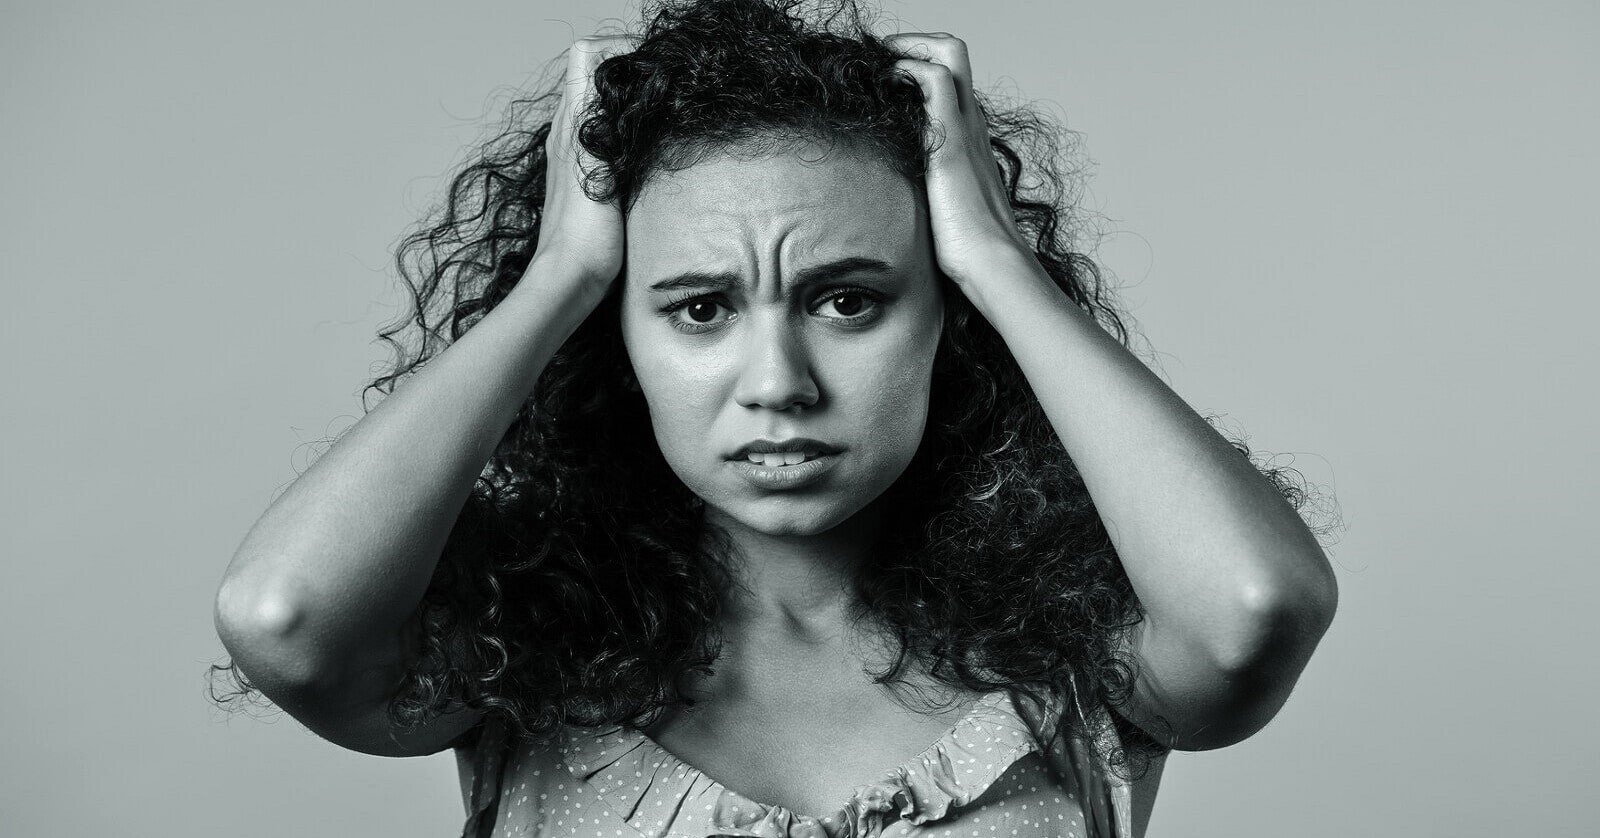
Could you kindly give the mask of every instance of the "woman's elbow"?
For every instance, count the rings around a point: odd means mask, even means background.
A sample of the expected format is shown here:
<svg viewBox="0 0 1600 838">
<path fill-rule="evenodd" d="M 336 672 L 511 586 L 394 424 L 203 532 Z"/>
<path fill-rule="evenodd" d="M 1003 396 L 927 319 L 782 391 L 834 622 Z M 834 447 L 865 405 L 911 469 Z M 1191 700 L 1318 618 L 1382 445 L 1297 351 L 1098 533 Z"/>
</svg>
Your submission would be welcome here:
<svg viewBox="0 0 1600 838">
<path fill-rule="evenodd" d="M 1241 589 L 1236 610 L 1238 617 L 1230 641 L 1218 654 L 1218 667 L 1246 681 L 1251 674 L 1289 669 L 1297 676 L 1332 623 L 1338 602 L 1337 580 L 1326 561 L 1308 562 L 1314 569 L 1291 579 L 1274 579 L 1245 586 Z"/>
<path fill-rule="evenodd" d="M 324 677 L 323 669 L 306 649 L 302 638 L 305 633 L 305 615 L 291 597 L 244 590 L 243 586 L 225 581 L 216 596 L 214 606 L 214 625 L 224 647 L 254 684 L 271 697 L 276 694 L 305 692 L 316 688 Z"/>
<path fill-rule="evenodd" d="M 1248 615 L 1234 635 L 1236 639 L 1216 656 L 1214 688 L 1202 705 L 1182 717 L 1186 723 L 1169 744 L 1177 750 L 1194 751 L 1226 747 L 1250 737 L 1266 726 L 1281 710 L 1331 621 L 1337 604 L 1337 590 L 1330 577 L 1328 584 L 1305 589 L 1255 589 L 1246 594 L 1239 611 Z"/>
</svg>

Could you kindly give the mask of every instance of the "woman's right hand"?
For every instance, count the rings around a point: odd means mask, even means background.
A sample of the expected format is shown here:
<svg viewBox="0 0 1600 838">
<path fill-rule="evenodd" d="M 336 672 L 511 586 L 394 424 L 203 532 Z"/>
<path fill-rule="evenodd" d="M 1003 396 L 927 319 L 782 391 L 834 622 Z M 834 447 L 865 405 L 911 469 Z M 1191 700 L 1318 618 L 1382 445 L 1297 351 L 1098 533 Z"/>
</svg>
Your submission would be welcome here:
<svg viewBox="0 0 1600 838">
<path fill-rule="evenodd" d="M 622 271 L 624 255 L 624 224 L 620 209 L 611 202 L 594 202 L 583 190 L 584 174 L 599 164 L 577 141 L 577 132 L 584 112 L 594 97 L 594 71 L 607 58 L 633 50 L 636 40 L 629 36 L 595 36 L 577 40 L 570 49 L 558 104 L 545 145 L 547 160 L 544 206 L 536 253 L 538 263 L 606 290 Z"/>
</svg>

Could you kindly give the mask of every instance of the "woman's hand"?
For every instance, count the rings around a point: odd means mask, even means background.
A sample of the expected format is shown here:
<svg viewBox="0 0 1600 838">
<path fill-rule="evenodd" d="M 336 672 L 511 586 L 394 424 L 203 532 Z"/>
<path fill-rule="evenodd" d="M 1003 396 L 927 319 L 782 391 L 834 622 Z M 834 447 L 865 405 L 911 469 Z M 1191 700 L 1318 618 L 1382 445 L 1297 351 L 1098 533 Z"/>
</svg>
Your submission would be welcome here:
<svg viewBox="0 0 1600 838">
<path fill-rule="evenodd" d="M 622 271 L 624 255 L 624 226 L 621 212 L 614 204 L 594 201 L 583 190 L 584 174 L 599 164 L 577 143 L 577 132 L 584 112 L 594 97 L 594 72 L 609 57 L 632 50 L 636 44 L 630 36 L 595 36 L 577 40 L 570 49 L 558 106 L 545 145 L 547 159 L 545 200 L 536 254 L 538 262 L 606 289 Z"/>
<path fill-rule="evenodd" d="M 906 56 L 896 66 L 910 74 L 923 92 L 926 109 L 936 131 L 942 133 L 942 141 L 929 156 L 926 181 L 936 261 L 941 271 L 963 288 L 997 265 L 997 260 L 1034 259 L 1033 252 L 1016 225 L 996 161 L 991 151 L 987 123 L 973 92 L 971 71 L 965 42 L 946 33 L 904 33 L 885 38 L 886 45 Z"/>
</svg>

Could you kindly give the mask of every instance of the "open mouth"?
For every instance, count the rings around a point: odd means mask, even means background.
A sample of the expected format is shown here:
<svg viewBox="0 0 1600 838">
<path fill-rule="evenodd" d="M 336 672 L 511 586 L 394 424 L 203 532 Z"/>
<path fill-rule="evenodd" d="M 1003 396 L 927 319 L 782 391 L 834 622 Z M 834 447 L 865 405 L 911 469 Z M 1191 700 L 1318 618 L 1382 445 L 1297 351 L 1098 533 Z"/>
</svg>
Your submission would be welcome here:
<svg viewBox="0 0 1600 838">
<path fill-rule="evenodd" d="M 801 452 L 774 452 L 762 453 L 752 452 L 746 455 L 746 459 L 753 464 L 769 467 L 791 466 L 819 458 L 822 454 L 816 451 L 805 451 Z"/>
<path fill-rule="evenodd" d="M 732 460 L 731 465 L 750 485 L 763 490 L 793 490 L 816 484 L 837 466 L 841 457 L 819 450 L 791 452 L 750 452 L 743 457 Z"/>
</svg>

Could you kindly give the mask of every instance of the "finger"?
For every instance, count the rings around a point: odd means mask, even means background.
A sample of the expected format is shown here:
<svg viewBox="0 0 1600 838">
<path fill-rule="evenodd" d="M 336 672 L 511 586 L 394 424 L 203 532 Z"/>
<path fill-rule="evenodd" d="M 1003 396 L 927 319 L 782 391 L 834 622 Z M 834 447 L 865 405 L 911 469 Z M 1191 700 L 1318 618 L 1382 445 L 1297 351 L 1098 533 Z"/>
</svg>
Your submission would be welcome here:
<svg viewBox="0 0 1600 838">
<path fill-rule="evenodd" d="M 612 56 L 630 51 L 635 48 L 638 40 L 636 36 L 626 35 L 607 35 L 582 38 L 572 44 L 568 54 L 568 79 L 586 79 L 591 78 L 596 67 Z"/>
<path fill-rule="evenodd" d="M 565 126 L 561 139 L 575 127 L 573 123 L 593 97 L 595 70 L 608 58 L 631 51 L 637 45 L 638 37 L 629 35 L 593 36 L 580 39 L 569 48 L 567 62 L 559 94 L 559 102 L 552 120 L 553 126 Z"/>
<path fill-rule="evenodd" d="M 947 149 L 957 142 L 964 140 L 967 128 L 964 116 L 960 110 L 956 85 L 951 71 L 945 65 L 908 58 L 896 61 L 896 68 L 907 72 L 922 91 L 925 108 L 932 119 L 938 123 L 947 134 L 946 140 L 941 146 L 941 150 Z"/>
<path fill-rule="evenodd" d="M 947 33 L 902 33 L 885 38 L 886 44 L 907 57 L 944 66 L 950 71 L 954 84 L 960 112 L 967 118 L 969 125 L 975 126 L 982 123 L 983 117 L 974 93 L 970 60 L 967 46 L 964 41 Z"/>
<path fill-rule="evenodd" d="M 568 59 L 563 80 L 562 95 L 562 107 L 567 107 L 569 103 L 581 103 L 585 101 L 593 87 L 593 75 L 598 66 L 612 56 L 631 51 L 638 41 L 634 36 L 592 36 L 575 41 L 568 51 Z"/>
</svg>

